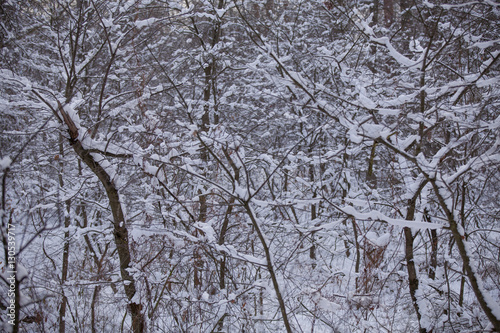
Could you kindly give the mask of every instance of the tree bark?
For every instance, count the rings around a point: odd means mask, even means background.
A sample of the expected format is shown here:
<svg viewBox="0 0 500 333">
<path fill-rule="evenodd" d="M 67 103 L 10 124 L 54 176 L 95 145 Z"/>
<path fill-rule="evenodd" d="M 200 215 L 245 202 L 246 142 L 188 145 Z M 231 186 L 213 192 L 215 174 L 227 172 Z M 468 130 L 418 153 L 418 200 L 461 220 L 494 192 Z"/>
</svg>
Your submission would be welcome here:
<svg viewBox="0 0 500 333">
<path fill-rule="evenodd" d="M 106 191 L 113 217 L 113 233 L 115 245 L 119 256 L 120 268 L 121 276 L 123 280 L 125 293 L 129 301 L 128 310 L 132 319 L 132 329 L 134 333 L 142 333 L 145 329 L 145 321 L 142 311 L 142 305 L 133 301 L 136 290 L 135 281 L 128 271 L 131 259 L 128 235 L 128 231 L 125 225 L 125 220 L 118 191 L 113 181 L 107 172 L 93 156 L 91 152 L 83 147 L 79 139 L 79 133 L 78 129 L 70 117 L 64 110 L 62 105 L 58 102 L 58 109 L 62 116 L 62 121 L 66 124 L 70 138 L 70 143 L 76 153 L 98 178 L 104 187 Z"/>
<path fill-rule="evenodd" d="M 144 332 L 145 325 L 144 321 L 144 317 L 141 311 L 143 306 L 135 302 L 133 298 L 136 292 L 135 280 L 128 271 L 131 259 L 128 235 L 128 231 L 125 225 L 125 220 L 117 188 L 107 172 L 94 158 L 89 151 L 84 148 L 79 140 L 73 139 L 71 143 L 74 150 L 77 154 L 87 165 L 99 179 L 105 188 L 109 201 L 113 216 L 113 224 L 114 230 L 113 232 L 115 244 L 119 256 L 121 276 L 124 282 L 124 289 L 129 302 L 129 309 L 132 319 L 132 328 L 134 333 Z"/>
<path fill-rule="evenodd" d="M 284 301 L 280 290 L 278 280 L 274 268 L 269 247 L 265 238 L 255 217 L 248 201 L 244 201 L 243 205 L 257 233 L 259 239 L 263 247 L 265 253 L 266 259 L 266 263 L 269 274 L 270 274 L 274 289 L 277 296 L 278 301 L 283 320 L 287 333 L 291 333 L 293 332 L 291 328 L 286 310 Z"/>
<path fill-rule="evenodd" d="M 483 288 L 481 279 L 476 273 L 474 267 L 472 267 L 471 259 L 467 249 L 464 231 L 462 227 L 458 225 L 453 213 L 448 207 L 446 202 L 441 193 L 435 179 L 431 179 L 431 182 L 439 203 L 446 215 L 451 232 L 459 250 L 459 253 L 463 262 L 463 266 L 471 287 L 483 311 L 486 315 L 493 326 L 496 332 L 500 332 L 500 320 L 494 312 L 493 307 L 498 307 L 498 305 L 494 299 Z"/>
<path fill-rule="evenodd" d="M 435 279 L 437 264 L 438 243 L 437 231 L 435 229 L 431 229 L 433 230 L 430 230 L 431 240 L 431 256 L 430 260 L 429 277 L 430 278 L 434 280 Z"/>
<path fill-rule="evenodd" d="M 70 210 L 71 200 L 67 199 L 65 202 L 66 213 L 64 217 L 64 226 L 66 229 L 64 236 L 63 257 L 61 277 L 62 299 L 59 310 L 59 333 L 65 333 L 65 321 L 67 302 L 67 298 L 64 291 L 64 285 L 67 279 L 68 274 L 69 260 L 69 232 L 67 229 L 70 225 Z M 63 163 L 59 162 L 60 169 L 59 178 L 59 184 L 62 189 L 64 187 L 64 183 L 62 175 L 63 169 Z M 59 146 L 60 162 L 62 158 L 64 150 L 63 149 L 63 138 L 60 134 L 59 141 Z"/>
<path fill-rule="evenodd" d="M 426 333 L 428 329 L 422 327 L 421 322 L 422 315 L 419 307 L 417 295 L 417 291 L 419 287 L 419 281 L 417 272 L 414 260 L 414 236 L 412 233 L 411 228 L 407 227 L 404 227 L 405 243 L 405 257 L 407 266 L 409 285 L 410 294 L 412 301 L 417 317 L 419 325 L 419 333 Z M 427 183 L 427 181 L 425 181 L 420 184 L 419 188 L 411 199 L 408 200 L 408 205 L 406 217 L 406 220 L 410 221 L 414 220 L 415 215 L 416 203 L 418 197 L 420 193 Z"/>
</svg>

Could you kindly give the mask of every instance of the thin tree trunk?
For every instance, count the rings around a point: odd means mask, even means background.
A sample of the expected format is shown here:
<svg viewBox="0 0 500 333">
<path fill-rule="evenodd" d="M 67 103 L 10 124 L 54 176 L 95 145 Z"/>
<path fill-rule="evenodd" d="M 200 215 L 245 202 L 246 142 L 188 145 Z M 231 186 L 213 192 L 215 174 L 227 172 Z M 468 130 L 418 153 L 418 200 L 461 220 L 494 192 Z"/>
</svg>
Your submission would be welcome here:
<svg viewBox="0 0 500 333">
<path fill-rule="evenodd" d="M 377 184 L 377 179 L 373 171 L 374 161 L 375 163 L 376 148 L 377 142 L 374 141 L 373 145 L 372 146 L 367 171 L 366 178 L 368 183 L 372 188 L 376 188 Z"/>
<path fill-rule="evenodd" d="M 211 123 L 210 118 L 210 111 L 209 104 L 212 97 L 215 101 L 216 95 L 216 89 L 215 78 L 216 66 L 215 59 L 210 59 L 208 64 L 204 69 L 204 76 L 205 84 L 203 92 L 204 110 L 201 120 L 201 124 L 200 128 L 202 132 L 208 132 Z M 203 266 L 203 261 L 197 250 L 195 253 L 194 274 L 194 287 L 201 287 L 202 283 L 201 269 Z M 208 208 L 207 203 L 207 195 L 203 194 L 201 190 L 198 191 L 200 204 L 199 213 L 199 221 L 204 222 L 206 221 Z M 220 22 L 214 22 L 212 28 L 211 34 L 210 47 L 213 48 L 218 43 L 220 32 Z M 209 152 L 206 146 L 202 146 L 200 154 L 201 160 L 205 163 L 205 167 L 209 160 Z M 219 119 L 216 111 L 214 112 L 214 123 L 217 124 Z M 217 5 L 218 9 L 222 9 L 224 1 L 220 0 Z M 193 20 L 193 26 L 196 31 L 197 29 L 196 25 Z M 205 175 L 206 170 L 201 174 Z M 214 100 L 214 108 L 216 104 Z"/>
<path fill-rule="evenodd" d="M 96 328 L 95 310 L 98 297 L 101 287 L 102 286 L 98 285 L 94 287 L 94 290 L 92 298 L 91 307 L 91 327 L 92 333 L 96 333 L 99 332 Z"/>
<path fill-rule="evenodd" d="M 225 237 L 229 226 L 230 219 L 235 201 L 235 197 L 231 197 L 228 204 L 223 223 L 221 229 L 218 241 L 218 245 L 223 245 L 225 241 Z M 222 290 L 226 288 L 225 276 L 226 266 L 226 256 L 225 253 L 219 263 L 219 288 Z M 232 159 L 229 153 L 224 149 L 223 151 L 225 156 L 234 172 L 234 180 L 239 183 L 240 175 L 240 171 Z M 219 331 L 222 331 L 224 323 L 224 320 L 227 314 L 225 314 L 218 320 L 218 327 Z"/>
<path fill-rule="evenodd" d="M 311 260 L 312 264 L 312 268 L 315 269 L 317 264 L 316 263 L 316 249 L 314 237 L 315 234 L 314 230 L 311 234 L 311 246 L 309 250 L 309 256 Z M 315 203 L 311 203 L 311 221 L 314 221 L 317 217 L 317 208 Z M 314 182 L 314 165 L 310 165 L 309 170 L 309 177 L 311 182 Z M 316 191 L 314 191 L 312 197 L 315 198 L 317 197 Z M 309 152 L 310 154 L 312 151 L 312 147 L 310 147 Z"/>
<path fill-rule="evenodd" d="M 261 230 L 259 225 L 255 217 L 248 201 L 244 201 L 243 205 L 249 217 L 263 247 L 265 253 L 266 259 L 266 265 L 272 281 L 275 292 L 276 293 L 282 317 L 287 333 L 292 333 L 291 325 L 290 324 L 286 310 L 285 303 L 280 290 L 278 280 L 274 268 L 270 251 L 265 237 Z"/>
<path fill-rule="evenodd" d="M 438 238 L 436 229 L 432 229 L 428 232 L 430 233 L 431 247 L 430 263 L 429 274 L 429 278 L 433 279 L 434 281 L 436 272 L 437 265 L 438 243 Z M 425 216 L 425 218 L 427 222 L 432 222 L 427 210 L 427 209 L 424 210 Z"/>
<path fill-rule="evenodd" d="M 421 321 L 422 317 L 417 298 L 417 291 L 419 287 L 419 282 L 414 259 L 414 237 L 410 227 L 404 227 L 405 241 L 405 257 L 407 265 L 410 293 L 413 305 L 417 315 L 420 333 L 426 333 L 427 329 L 423 327 Z M 410 221 L 414 220 L 415 214 L 416 204 L 418 197 L 428 181 L 423 181 L 411 199 L 408 200 L 408 204 L 406 220 Z M 422 149 L 426 144 L 424 136 L 424 126 L 423 122 L 419 122 L 419 133 L 420 141 L 415 150 L 415 156 L 419 155 Z M 426 52 L 423 59 L 419 82 L 420 88 L 425 86 L 426 62 L 427 52 Z M 425 91 L 423 89 L 419 96 L 420 104 L 419 106 L 421 115 L 425 113 L 426 97 Z M 432 37 L 429 43 L 429 48 L 432 43 Z"/>
<path fill-rule="evenodd" d="M 430 261 L 429 278 L 434 279 L 435 279 L 436 270 L 437 266 L 437 262 L 438 242 L 437 232 L 435 229 L 431 229 L 433 230 L 430 230 L 431 242 L 431 256 Z"/>
<path fill-rule="evenodd" d="M 62 265 L 61 280 L 62 295 L 62 299 L 59 310 L 59 333 L 64 333 L 65 331 L 67 299 L 65 295 L 64 289 L 64 285 L 67 280 L 69 264 L 69 237 L 70 235 L 68 229 L 70 225 L 70 210 L 71 200 L 67 199 L 65 202 L 65 206 L 66 212 L 64 218 L 64 226 L 66 230 L 64 234 L 64 240 Z M 61 134 L 59 137 L 59 152 L 60 160 L 59 164 L 60 168 L 59 177 L 59 182 L 60 188 L 64 188 L 64 183 L 62 175 L 63 170 L 63 166 L 62 159 L 64 151 L 63 146 L 63 138 Z"/>
<path fill-rule="evenodd" d="M 356 222 L 354 218 L 352 218 L 352 224 L 354 236 L 354 241 L 356 248 L 356 256 L 355 271 L 356 275 L 358 275 L 360 271 L 360 263 L 361 259 L 360 246 L 358 238 L 359 237 Z M 359 286 L 359 278 L 360 277 L 356 276 L 355 284 L 356 286 L 356 290 L 358 290 Z"/>
<path fill-rule="evenodd" d="M 404 228 L 405 240 L 405 257 L 407 265 L 410 294 L 414 308 L 416 312 L 419 325 L 419 333 L 425 333 L 428 331 L 421 326 L 421 314 L 420 309 L 418 303 L 416 294 L 419 287 L 419 282 L 415 266 L 414 259 L 414 247 L 413 249 L 414 236 L 413 236 L 410 228 L 406 227 Z"/>
<path fill-rule="evenodd" d="M 465 220 L 466 216 L 465 215 L 465 203 L 466 197 L 465 193 L 466 187 L 465 182 L 462 183 L 461 204 L 461 213 L 460 213 L 462 221 L 462 226 L 465 231 Z M 463 305 L 464 296 L 465 288 L 465 267 L 463 267 L 463 273 L 464 273 L 461 277 L 460 288 L 459 297 L 459 301 L 458 303 L 461 308 Z M 467 241 L 467 235 L 465 235 L 466 239 Z"/>
<path fill-rule="evenodd" d="M 440 192 L 440 189 L 436 183 L 436 180 L 430 179 L 439 203 L 446 215 L 451 232 L 459 250 L 459 253 L 462 259 L 465 272 L 469 281 L 471 287 L 481 307 L 493 326 L 496 332 L 500 332 L 500 319 L 495 312 L 494 308 L 499 308 L 498 304 L 488 293 L 483 287 L 480 277 L 476 274 L 475 269 L 472 265 L 470 256 L 468 252 L 465 237 L 465 233 L 462 227 L 458 225 L 453 213 L 448 207 L 446 201 Z"/>
<path fill-rule="evenodd" d="M 419 333 L 426 333 L 427 329 L 424 327 L 422 327 L 421 321 L 422 317 L 421 310 L 419 307 L 417 296 L 417 291 L 419 287 L 419 281 L 417 272 L 414 260 L 414 236 L 412 233 L 411 228 L 405 226 L 404 230 L 405 240 L 405 257 L 407 265 L 410 295 L 412 300 L 413 306 L 415 310 L 417 317 L 419 325 Z M 412 198 L 408 202 L 408 206 L 407 211 L 406 220 L 413 221 L 415 216 L 416 202 L 418 197 L 420 193 L 427 183 L 427 180 L 421 183 L 419 188 Z"/>
<path fill-rule="evenodd" d="M 229 219 L 231 215 L 233 207 L 233 205 L 235 201 L 234 197 L 232 197 L 229 202 L 225 215 L 218 242 L 219 245 L 223 245 L 225 240 L 225 237 L 229 223 Z M 220 270 L 219 285 L 220 289 L 225 289 L 226 286 L 225 281 L 225 271 L 226 257 L 224 254 L 223 257 L 220 261 Z"/>
</svg>

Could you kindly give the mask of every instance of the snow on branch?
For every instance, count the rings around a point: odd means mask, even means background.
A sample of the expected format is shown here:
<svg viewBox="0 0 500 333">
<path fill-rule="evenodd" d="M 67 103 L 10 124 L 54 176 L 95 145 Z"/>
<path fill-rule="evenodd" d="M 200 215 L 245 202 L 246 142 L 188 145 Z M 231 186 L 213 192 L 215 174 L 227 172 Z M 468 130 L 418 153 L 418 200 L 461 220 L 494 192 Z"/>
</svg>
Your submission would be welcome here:
<svg viewBox="0 0 500 333">
<path fill-rule="evenodd" d="M 439 224 L 426 222 L 422 221 L 410 221 L 402 219 L 397 219 L 388 217 L 378 211 L 372 211 L 365 213 L 361 213 L 356 210 L 351 206 L 346 206 L 338 209 L 344 213 L 353 217 L 359 220 L 369 220 L 376 221 L 385 222 L 392 225 L 403 227 L 408 227 L 418 229 L 441 229 L 444 227 Z"/>
</svg>

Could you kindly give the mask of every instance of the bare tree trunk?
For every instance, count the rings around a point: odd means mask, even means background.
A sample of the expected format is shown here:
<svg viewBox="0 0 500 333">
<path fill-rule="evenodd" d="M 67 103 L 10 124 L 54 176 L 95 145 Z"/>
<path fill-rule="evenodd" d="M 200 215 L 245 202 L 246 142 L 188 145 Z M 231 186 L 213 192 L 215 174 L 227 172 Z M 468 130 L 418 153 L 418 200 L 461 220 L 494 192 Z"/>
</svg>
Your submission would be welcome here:
<svg viewBox="0 0 500 333">
<path fill-rule="evenodd" d="M 219 245 L 223 245 L 225 240 L 225 237 L 229 223 L 229 219 L 231 215 L 233 207 L 233 205 L 235 201 L 234 197 L 232 197 L 229 202 L 225 215 L 218 242 Z M 226 256 L 224 254 L 223 257 L 220 261 L 219 264 L 220 268 L 218 269 L 220 270 L 219 277 L 219 288 L 221 289 L 225 289 L 226 285 L 225 280 L 226 260 Z"/>
<path fill-rule="evenodd" d="M 225 214 L 224 219 L 219 236 L 218 243 L 219 245 L 223 245 L 225 241 L 225 237 L 229 226 L 230 219 L 235 201 L 235 197 L 231 197 L 229 200 L 228 206 Z M 225 276 L 226 268 L 226 256 L 224 253 L 222 258 L 219 262 L 219 288 L 222 290 L 226 288 Z M 234 180 L 239 183 L 240 175 L 240 171 L 229 154 L 225 148 L 223 151 L 225 156 L 234 172 Z M 222 331 L 224 323 L 224 320 L 228 313 L 225 313 L 219 320 L 217 324 L 218 330 Z"/>
<path fill-rule="evenodd" d="M 465 233 L 462 227 L 458 225 L 453 213 L 449 208 L 445 200 L 440 192 L 440 188 L 436 183 L 436 179 L 430 179 L 432 185 L 440 206 L 446 214 L 451 232 L 459 250 L 459 253 L 462 259 L 465 272 L 469 281 L 471 287 L 481 307 L 493 326 L 496 332 L 500 332 L 500 319 L 494 311 L 494 307 L 498 307 L 498 303 L 493 299 L 483 287 L 480 277 L 476 274 L 475 269 L 472 265 L 470 256 L 468 252 L 465 237 Z"/>
<path fill-rule="evenodd" d="M 270 251 L 265 237 L 261 230 L 251 207 L 248 201 L 244 201 L 243 205 L 249 217 L 263 247 L 265 253 L 266 259 L 266 263 L 269 274 L 270 274 L 274 289 L 277 296 L 278 301 L 283 320 L 287 333 L 292 333 L 291 325 L 290 324 L 286 310 L 284 300 L 280 291 L 278 280 L 275 272 Z"/>
<path fill-rule="evenodd" d="M 92 298 L 91 307 L 91 327 L 92 333 L 96 333 L 99 331 L 97 330 L 96 329 L 95 310 L 96 305 L 98 297 L 101 287 L 102 286 L 98 285 L 94 287 L 94 290 Z"/>
<path fill-rule="evenodd" d="M 438 242 L 437 232 L 435 229 L 431 229 L 433 230 L 430 230 L 431 242 L 431 254 L 430 263 L 429 274 L 429 278 L 434 279 L 435 279 L 436 270 L 437 266 L 437 262 Z"/>
<path fill-rule="evenodd" d="M 316 247 L 314 237 L 315 232 L 311 232 L 311 246 L 309 250 L 309 256 L 311 260 L 312 264 L 312 268 L 315 269 L 317 264 L 316 263 Z M 314 221 L 317 217 L 317 207 L 315 203 L 311 203 L 311 220 Z M 309 168 L 309 178 L 311 182 L 314 182 L 314 165 L 310 165 Z M 316 191 L 314 191 L 312 197 L 315 198 L 317 197 Z M 312 151 L 312 147 L 309 148 L 309 153 L 313 152 Z"/>
<path fill-rule="evenodd" d="M 69 232 L 67 229 L 70 225 L 70 210 L 71 200 L 67 199 L 65 202 L 65 206 L 66 212 L 64 218 L 64 226 L 66 229 L 64 236 L 63 257 L 61 277 L 62 299 L 59 310 L 59 333 L 65 333 L 65 321 L 67 302 L 67 298 L 64 291 L 64 285 L 67 279 L 68 274 L 69 260 Z M 63 146 L 63 138 L 61 134 L 59 137 L 59 150 L 60 160 L 59 164 L 60 168 L 59 177 L 59 184 L 60 188 L 64 188 L 64 183 L 62 175 L 63 171 L 63 166 L 62 159 L 64 151 Z"/>
<path fill-rule="evenodd" d="M 419 281 L 417 272 L 414 260 L 414 236 L 412 233 L 411 228 L 405 226 L 404 230 L 405 238 L 405 257 L 407 266 L 409 285 L 410 294 L 412 301 L 417 317 L 419 325 L 419 333 L 426 333 L 428 329 L 422 327 L 421 323 L 422 315 L 418 303 L 417 295 L 417 291 L 419 287 Z M 406 220 L 410 221 L 414 220 L 415 215 L 416 203 L 418 197 L 420 193 L 427 183 L 426 181 L 421 183 L 419 188 L 414 195 L 408 202 L 408 206 L 407 211 Z"/>
<path fill-rule="evenodd" d="M 124 289 L 129 302 L 129 309 L 132 319 L 132 328 L 134 333 L 144 332 L 145 326 L 144 317 L 141 311 L 143 306 L 132 301 L 136 291 L 135 281 L 128 271 L 131 259 L 128 237 L 128 231 L 125 225 L 125 220 L 117 188 L 107 172 L 82 145 L 80 141 L 73 138 L 72 145 L 77 155 L 81 158 L 100 180 L 106 190 L 113 216 L 113 224 L 114 228 L 113 235 L 119 258 L 121 275 L 124 282 Z"/>
<path fill-rule="evenodd" d="M 200 128 L 202 132 L 208 132 L 211 123 L 210 118 L 210 111 L 209 104 L 212 99 L 214 100 L 214 108 L 217 108 L 216 103 L 217 91 L 215 79 L 216 75 L 216 61 L 211 55 L 207 65 L 203 70 L 204 72 L 204 80 L 203 101 L 205 102 L 203 114 L 201 118 L 201 124 Z M 197 250 L 195 253 L 194 274 L 194 287 L 201 287 L 202 283 L 201 269 L 203 266 L 203 261 Z M 213 23 L 209 34 L 210 38 L 208 44 L 211 49 L 219 42 L 221 26 L 221 22 L 216 20 Z M 207 218 L 208 207 L 207 202 L 207 195 L 203 194 L 201 190 L 199 190 L 199 201 L 200 205 L 199 212 L 199 221 L 205 222 Z M 209 152 L 207 147 L 202 146 L 200 154 L 201 159 L 206 165 L 209 160 Z M 219 120 L 219 117 L 215 109 L 212 123 L 217 124 Z M 224 4 L 224 0 L 219 0 L 217 3 L 217 9 L 222 9 Z M 195 31 L 199 30 L 194 20 L 193 22 L 193 27 Z M 205 42 L 200 37 L 200 40 L 206 50 Z M 205 172 L 202 173 L 204 176 Z"/>
<path fill-rule="evenodd" d="M 375 162 L 376 146 L 377 144 L 374 140 L 371 151 L 367 171 L 366 178 L 368 183 L 372 188 L 376 188 L 377 184 L 377 179 L 373 172 L 374 160 Z"/>
<path fill-rule="evenodd" d="M 81 159 L 99 179 L 106 191 L 113 217 L 113 233 L 115 245 L 119 256 L 120 268 L 121 276 L 124 282 L 124 289 L 129 302 L 128 307 L 132 320 L 132 329 L 134 333 L 142 333 L 145 329 L 145 320 L 142 312 L 142 305 L 132 301 L 136 291 L 135 281 L 128 271 L 131 259 L 130 252 L 127 227 L 125 225 L 125 219 L 120 200 L 118 190 L 110 176 L 97 160 L 96 161 L 90 151 L 84 148 L 78 138 L 79 134 L 78 129 L 72 120 L 64 110 L 59 102 L 58 110 L 62 117 L 62 121 L 66 124 L 70 138 L 70 143 L 76 153 Z"/>
<path fill-rule="evenodd" d="M 417 299 L 416 293 L 419 286 L 419 282 L 415 266 L 414 259 L 413 245 L 414 239 L 410 228 L 406 227 L 404 228 L 405 240 L 405 257 L 407 265 L 410 294 L 414 308 L 416 312 L 420 328 L 419 327 L 419 332 L 422 333 L 428 332 L 425 328 L 421 327 L 421 315 Z"/>
<path fill-rule="evenodd" d="M 465 231 L 465 221 L 466 217 L 465 210 L 465 206 L 466 194 L 465 196 L 466 187 L 465 182 L 462 183 L 461 202 L 461 210 L 460 214 L 462 221 L 462 226 Z M 458 303 L 461 308 L 463 305 L 464 296 L 465 288 L 465 267 L 463 267 L 463 273 L 461 277 L 460 288 L 459 297 L 459 301 Z M 467 235 L 465 235 L 466 239 L 467 241 Z"/>
<path fill-rule="evenodd" d="M 358 275 L 360 271 L 361 254 L 359 241 L 358 238 L 359 236 L 356 222 L 354 218 L 352 218 L 352 224 L 354 236 L 354 241 L 356 248 L 356 254 L 355 273 Z M 356 276 L 355 284 L 356 286 L 356 290 L 358 290 L 359 286 L 359 278 L 360 277 Z"/>
</svg>

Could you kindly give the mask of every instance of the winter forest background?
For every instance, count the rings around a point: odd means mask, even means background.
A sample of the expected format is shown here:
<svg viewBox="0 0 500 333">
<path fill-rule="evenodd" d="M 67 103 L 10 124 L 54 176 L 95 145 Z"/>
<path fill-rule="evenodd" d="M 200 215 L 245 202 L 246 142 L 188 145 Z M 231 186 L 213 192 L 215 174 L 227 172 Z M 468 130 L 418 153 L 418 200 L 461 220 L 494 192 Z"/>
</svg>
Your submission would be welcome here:
<svg viewBox="0 0 500 333">
<path fill-rule="evenodd" d="M 262 0 L 0 0 L 0 145 L 2 245 L 0 301 L 2 330 L 19 332 L 500 332 L 500 3 L 493 0 Z M 15 233 L 17 273 L 15 284 L 15 322 L 9 323 L 8 232 Z"/>
</svg>

